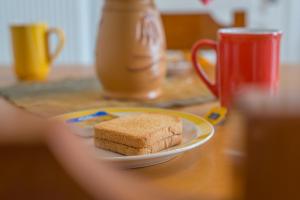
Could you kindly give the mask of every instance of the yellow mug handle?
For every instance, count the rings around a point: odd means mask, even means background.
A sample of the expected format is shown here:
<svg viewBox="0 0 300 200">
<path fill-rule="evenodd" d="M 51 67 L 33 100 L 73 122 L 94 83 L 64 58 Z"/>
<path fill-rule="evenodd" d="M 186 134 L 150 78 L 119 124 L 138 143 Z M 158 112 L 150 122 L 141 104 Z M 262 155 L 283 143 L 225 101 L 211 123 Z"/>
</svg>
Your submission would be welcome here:
<svg viewBox="0 0 300 200">
<path fill-rule="evenodd" d="M 49 28 L 47 32 L 47 34 L 48 42 L 49 43 L 49 39 L 50 35 L 54 34 L 57 35 L 58 39 L 58 43 L 56 48 L 55 49 L 53 53 L 50 53 L 50 50 L 48 48 L 48 55 L 48 59 L 50 64 L 58 57 L 62 50 L 65 44 L 65 35 L 63 30 L 58 28 Z M 48 44 L 48 47 L 49 48 L 50 45 Z"/>
</svg>

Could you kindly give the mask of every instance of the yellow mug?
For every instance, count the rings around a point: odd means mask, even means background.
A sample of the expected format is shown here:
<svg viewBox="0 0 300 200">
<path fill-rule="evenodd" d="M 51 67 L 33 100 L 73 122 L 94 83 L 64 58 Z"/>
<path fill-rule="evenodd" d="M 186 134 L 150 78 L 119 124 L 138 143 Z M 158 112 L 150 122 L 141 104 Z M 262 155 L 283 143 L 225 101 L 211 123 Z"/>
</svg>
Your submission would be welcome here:
<svg viewBox="0 0 300 200">
<path fill-rule="evenodd" d="M 47 24 L 41 23 L 35 23 L 37 24 L 32 24 L 14 25 L 10 27 L 14 57 L 14 67 L 18 80 L 33 80 L 41 81 L 46 79 L 48 75 L 50 66 L 53 61 L 61 52 L 64 46 L 65 40 L 64 32 L 60 29 L 56 28 L 48 28 Z M 58 38 L 58 43 L 53 53 L 50 52 L 49 46 L 49 36 L 52 34 L 56 34 Z"/>
</svg>

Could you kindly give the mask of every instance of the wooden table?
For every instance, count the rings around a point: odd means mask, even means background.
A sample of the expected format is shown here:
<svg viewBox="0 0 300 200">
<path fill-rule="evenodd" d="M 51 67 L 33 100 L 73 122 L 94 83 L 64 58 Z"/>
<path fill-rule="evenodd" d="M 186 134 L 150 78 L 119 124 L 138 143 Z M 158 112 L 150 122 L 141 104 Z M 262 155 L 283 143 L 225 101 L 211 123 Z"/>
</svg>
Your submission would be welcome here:
<svg viewBox="0 0 300 200">
<path fill-rule="evenodd" d="M 242 175 L 239 162 L 241 158 L 235 150 L 241 141 L 239 138 L 238 123 L 236 119 L 229 120 L 224 126 L 220 126 L 216 128 L 215 137 L 205 145 L 192 151 L 186 153 L 168 162 L 150 167 L 130 170 L 130 173 L 137 174 L 145 178 L 150 182 L 160 187 L 168 189 L 172 191 L 177 191 L 198 196 L 204 196 L 219 199 L 229 199 L 238 198 L 241 194 L 241 187 Z M 49 81 L 72 77 L 93 76 L 93 68 L 76 66 L 71 68 L 67 67 L 58 67 L 53 69 L 49 78 Z M 9 85 L 16 83 L 11 69 L 2 67 L 0 70 L 0 86 Z M 210 107 L 216 104 L 216 102 L 181 108 L 177 109 L 196 114 L 202 116 Z M 283 81 L 288 83 L 291 78 L 298 79 L 294 70 L 299 71 L 298 67 L 285 67 Z M 286 76 L 287 70 L 289 75 L 295 76 Z"/>
</svg>

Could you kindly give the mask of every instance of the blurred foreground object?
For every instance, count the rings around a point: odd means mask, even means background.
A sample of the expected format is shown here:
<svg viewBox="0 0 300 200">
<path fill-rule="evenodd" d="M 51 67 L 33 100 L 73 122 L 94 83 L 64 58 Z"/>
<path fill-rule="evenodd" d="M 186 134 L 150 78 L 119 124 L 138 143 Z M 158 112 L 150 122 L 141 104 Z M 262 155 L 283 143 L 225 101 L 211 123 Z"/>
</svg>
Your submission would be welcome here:
<svg viewBox="0 0 300 200">
<path fill-rule="evenodd" d="M 44 121 L 11 105 L 0 98 L 0 124 L 1 128 L 0 135 L 0 158 L 1 162 L 0 169 L 0 199 L 83 199 L 92 198 L 87 193 L 70 175 L 62 166 L 53 154 L 53 149 L 48 147 L 52 145 L 48 133 L 52 132 L 51 134 L 55 139 L 56 132 L 48 127 Z M 56 145 L 57 151 L 64 151 L 68 149 L 68 144 L 63 148 Z"/>
<path fill-rule="evenodd" d="M 164 80 L 166 68 L 165 43 L 164 31 L 161 23 L 160 14 L 155 5 L 153 0 L 106 0 L 103 9 L 103 13 L 99 27 L 96 56 L 96 67 L 98 76 L 105 92 L 105 96 L 112 98 L 127 99 L 152 99 L 158 97 L 161 93 L 161 86 Z"/>
<path fill-rule="evenodd" d="M 20 80 L 37 81 L 43 81 L 47 79 L 49 73 L 50 67 L 54 60 L 58 57 L 62 50 L 65 42 L 65 38 L 63 30 L 56 28 L 48 28 L 47 24 L 41 23 L 35 23 L 33 24 L 25 24 L 13 25 L 10 27 L 14 57 L 14 69 L 18 79 Z M 49 42 L 51 34 L 55 34 L 58 38 L 58 43 L 53 53 L 50 52 L 50 46 Z"/>
<path fill-rule="evenodd" d="M 270 199 L 275 200 L 296 199 L 300 199 L 299 187 L 300 171 L 300 121 L 300 96 L 290 90 L 286 89 L 281 93 L 280 97 L 271 97 L 267 96 L 262 92 L 254 92 L 241 98 L 237 106 L 244 117 L 245 129 L 247 159 L 245 173 L 246 177 L 245 184 L 245 200 L 263 200 Z"/>
</svg>

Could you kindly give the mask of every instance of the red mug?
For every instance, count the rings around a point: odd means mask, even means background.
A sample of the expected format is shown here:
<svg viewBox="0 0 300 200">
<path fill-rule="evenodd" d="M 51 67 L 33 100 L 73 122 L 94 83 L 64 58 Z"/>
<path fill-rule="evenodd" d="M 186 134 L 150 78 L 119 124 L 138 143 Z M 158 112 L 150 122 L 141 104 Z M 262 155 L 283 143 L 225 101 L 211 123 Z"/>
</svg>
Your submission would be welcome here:
<svg viewBox="0 0 300 200">
<path fill-rule="evenodd" d="M 199 76 L 215 96 L 220 99 L 221 106 L 228 107 L 232 106 L 233 97 L 245 86 L 258 86 L 271 92 L 272 93 L 277 91 L 279 84 L 279 72 L 281 32 L 276 30 L 264 30 L 240 28 L 225 28 L 218 31 L 218 42 L 210 40 L 200 40 L 192 47 L 192 60 L 194 68 Z M 215 83 L 211 83 L 208 79 L 200 64 L 197 61 L 197 54 L 199 49 L 204 47 L 208 47 L 214 49 L 217 55 L 216 78 Z"/>
</svg>

